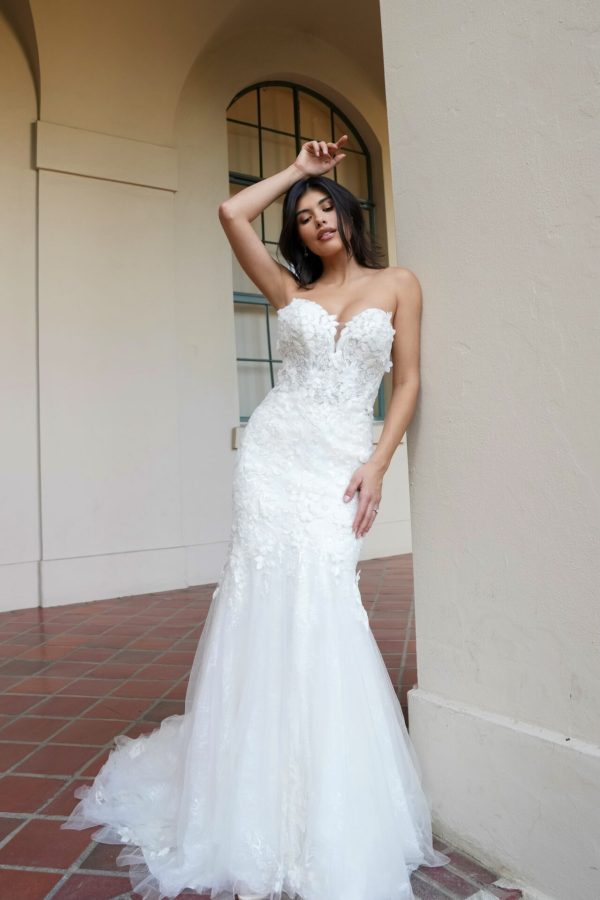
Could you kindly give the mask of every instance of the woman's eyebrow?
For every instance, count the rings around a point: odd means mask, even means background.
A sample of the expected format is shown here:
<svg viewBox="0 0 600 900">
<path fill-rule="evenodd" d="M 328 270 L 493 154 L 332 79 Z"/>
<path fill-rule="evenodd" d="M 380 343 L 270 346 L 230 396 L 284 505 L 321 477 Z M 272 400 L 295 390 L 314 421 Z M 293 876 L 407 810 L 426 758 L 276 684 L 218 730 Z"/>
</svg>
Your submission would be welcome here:
<svg viewBox="0 0 600 900">
<path fill-rule="evenodd" d="M 308 209 L 301 209 L 301 210 L 296 211 L 295 216 L 301 215 L 299 214 L 309 212 L 311 211 Z M 326 202 L 331 198 L 327 197 L 325 197 L 318 201 L 318 205 L 324 202 Z"/>
</svg>

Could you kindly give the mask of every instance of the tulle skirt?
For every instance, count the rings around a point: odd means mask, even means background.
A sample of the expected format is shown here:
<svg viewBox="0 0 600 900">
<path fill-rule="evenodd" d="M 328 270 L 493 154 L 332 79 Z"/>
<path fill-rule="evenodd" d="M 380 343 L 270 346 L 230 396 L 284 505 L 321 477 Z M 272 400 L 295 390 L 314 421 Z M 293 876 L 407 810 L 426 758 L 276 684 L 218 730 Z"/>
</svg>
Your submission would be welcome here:
<svg viewBox="0 0 600 900">
<path fill-rule="evenodd" d="M 262 568 L 244 554 L 226 568 L 213 597 L 191 671 L 184 714 L 167 717 L 155 731 L 135 738 L 118 734 L 109 757 L 93 782 L 74 791 L 79 802 L 62 827 L 79 829 L 101 825 L 91 836 L 99 842 L 123 844 L 117 862 L 128 867 L 132 888 L 145 900 L 175 897 L 187 887 L 217 900 L 234 900 L 236 893 L 252 893 L 277 900 L 414 900 L 409 876 L 418 866 L 444 866 L 450 858 L 432 847 L 430 807 L 422 787 L 419 766 L 396 695 L 361 601 L 357 574 L 333 575 L 329 566 L 290 547 L 286 564 Z M 245 602 L 236 605 L 230 600 L 238 594 L 241 580 Z"/>
</svg>

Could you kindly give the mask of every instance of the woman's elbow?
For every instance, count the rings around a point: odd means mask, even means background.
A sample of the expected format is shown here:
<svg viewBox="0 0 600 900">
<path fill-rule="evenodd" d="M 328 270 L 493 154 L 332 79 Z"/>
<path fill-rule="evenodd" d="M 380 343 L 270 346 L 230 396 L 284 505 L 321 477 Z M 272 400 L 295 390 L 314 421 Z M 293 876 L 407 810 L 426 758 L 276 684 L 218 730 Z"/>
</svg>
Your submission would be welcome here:
<svg viewBox="0 0 600 900">
<path fill-rule="evenodd" d="M 225 200 L 219 205 L 218 210 L 218 216 L 221 223 L 222 222 L 233 219 L 233 213 L 230 202 L 229 200 Z"/>
</svg>

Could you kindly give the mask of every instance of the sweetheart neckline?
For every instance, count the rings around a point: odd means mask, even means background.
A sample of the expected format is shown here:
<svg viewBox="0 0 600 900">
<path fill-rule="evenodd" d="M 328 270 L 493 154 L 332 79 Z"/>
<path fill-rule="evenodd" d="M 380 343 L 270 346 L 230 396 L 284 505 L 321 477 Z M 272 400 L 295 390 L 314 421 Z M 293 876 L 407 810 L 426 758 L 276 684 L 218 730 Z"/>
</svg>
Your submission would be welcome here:
<svg viewBox="0 0 600 900">
<path fill-rule="evenodd" d="M 304 297 L 295 296 L 291 298 L 289 303 L 277 309 L 277 314 L 281 313 L 283 310 L 292 305 L 293 302 L 297 300 L 308 303 L 318 307 L 328 318 L 332 319 L 339 325 L 346 326 L 363 313 L 369 311 L 378 311 L 383 313 L 391 318 L 393 315 L 393 311 L 386 310 L 380 307 L 366 307 L 352 315 L 346 322 L 340 322 L 336 315 L 330 312 L 318 302 Z"/>
<path fill-rule="evenodd" d="M 337 354 L 338 347 L 346 330 L 351 323 L 364 313 L 371 311 L 383 312 L 394 335 L 396 330 L 392 327 L 391 318 L 394 312 L 378 307 L 366 307 L 358 311 L 345 322 L 340 322 L 335 314 L 331 313 L 327 310 L 319 302 L 303 297 L 296 296 L 291 298 L 289 303 L 284 306 L 277 309 L 277 315 L 290 306 L 297 300 L 316 306 L 329 320 L 333 320 L 337 326 L 342 326 L 337 335 L 338 328 L 334 329 L 337 333 L 333 335 L 333 353 Z"/>
</svg>

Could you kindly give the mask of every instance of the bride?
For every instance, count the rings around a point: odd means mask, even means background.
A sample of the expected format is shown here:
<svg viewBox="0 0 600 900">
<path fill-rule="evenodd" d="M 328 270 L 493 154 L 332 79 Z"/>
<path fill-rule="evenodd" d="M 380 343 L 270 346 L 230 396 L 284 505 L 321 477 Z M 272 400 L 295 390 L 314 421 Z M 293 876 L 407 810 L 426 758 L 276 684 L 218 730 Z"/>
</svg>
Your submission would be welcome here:
<svg viewBox="0 0 600 900">
<path fill-rule="evenodd" d="M 116 860 L 128 868 L 132 887 L 145 900 L 175 897 L 187 887 L 218 900 L 415 900 L 409 876 L 418 866 L 444 866 L 450 858 L 433 848 L 429 802 L 422 787 L 420 767 L 400 707 L 361 600 L 356 569 L 362 541 L 377 515 L 384 475 L 412 417 L 419 388 L 420 285 L 409 269 L 382 266 L 366 230 L 358 199 L 326 175 L 344 159 L 345 134 L 337 142 L 307 141 L 292 165 L 225 200 L 218 209 L 221 225 L 241 266 L 276 311 L 281 364 L 275 385 L 249 417 L 234 468 L 231 540 L 192 665 L 183 714 L 167 717 L 155 731 L 135 738 L 117 734 L 114 748 L 93 782 L 74 791 L 80 801 L 61 828 L 100 826 L 93 839 L 125 845 Z M 251 222 L 284 193 L 280 250 L 287 265 L 274 261 L 255 232 Z M 393 368 L 393 391 L 379 443 L 372 449 L 373 405 L 384 373 Z"/>
</svg>

